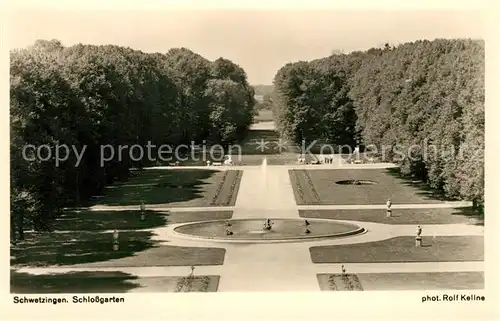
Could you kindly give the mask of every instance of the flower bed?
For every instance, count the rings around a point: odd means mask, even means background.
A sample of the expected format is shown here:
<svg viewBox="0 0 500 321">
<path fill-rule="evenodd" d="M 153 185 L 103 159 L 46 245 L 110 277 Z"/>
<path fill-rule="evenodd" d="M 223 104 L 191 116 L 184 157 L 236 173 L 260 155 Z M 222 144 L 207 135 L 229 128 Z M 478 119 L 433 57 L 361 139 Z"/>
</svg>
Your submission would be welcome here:
<svg viewBox="0 0 500 321">
<path fill-rule="evenodd" d="M 320 204 L 320 198 L 313 184 L 311 179 L 308 174 L 306 170 L 291 170 L 289 171 L 296 196 L 298 196 L 298 200 L 297 200 L 299 204 Z M 303 188 L 303 183 L 304 182 L 307 188 Z"/>
<path fill-rule="evenodd" d="M 242 171 L 236 171 L 235 177 L 233 179 L 231 185 L 230 190 L 227 197 L 226 201 L 224 205 L 228 206 L 231 205 L 233 198 L 233 196 L 241 179 L 242 173 Z"/>
<path fill-rule="evenodd" d="M 189 275 L 189 276 L 181 278 L 178 282 L 176 287 L 175 292 L 207 292 L 210 282 L 210 277 L 206 276 L 197 276 Z"/>
<path fill-rule="evenodd" d="M 329 290 L 334 291 L 363 291 L 363 288 L 359 279 L 357 275 L 353 274 L 346 274 L 338 275 L 340 274 L 329 275 L 328 280 Z"/>
<path fill-rule="evenodd" d="M 222 179 L 216 190 L 215 194 L 210 203 L 210 205 L 215 206 L 232 206 L 235 194 L 239 188 L 239 184 L 242 176 L 242 171 L 238 170 L 226 170 Z"/>
<path fill-rule="evenodd" d="M 222 190 L 227 177 L 229 171 L 224 171 L 224 173 L 221 181 L 219 184 L 212 200 L 210 203 L 210 205 L 217 205 L 218 203 L 219 196 Z"/>
</svg>

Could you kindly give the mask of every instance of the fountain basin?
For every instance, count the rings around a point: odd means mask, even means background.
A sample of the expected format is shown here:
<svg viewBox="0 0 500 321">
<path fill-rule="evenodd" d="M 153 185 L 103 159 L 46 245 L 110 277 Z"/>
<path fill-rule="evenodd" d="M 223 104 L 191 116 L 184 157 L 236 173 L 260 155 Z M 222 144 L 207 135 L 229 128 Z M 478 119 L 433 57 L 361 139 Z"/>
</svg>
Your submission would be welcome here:
<svg viewBox="0 0 500 321">
<path fill-rule="evenodd" d="M 177 235 L 193 238 L 210 240 L 233 241 L 263 242 L 284 241 L 312 240 L 320 238 L 334 238 L 350 236 L 366 232 L 363 228 L 354 224 L 330 220 L 308 219 L 309 224 L 307 227 L 304 219 L 271 219 L 272 225 L 272 230 L 264 230 L 265 219 L 244 219 L 218 220 L 183 224 L 175 228 L 174 231 Z M 233 235 L 226 235 L 226 229 L 232 231 Z M 306 234 L 306 227 L 311 232 Z M 227 226 L 228 221 L 231 225 Z"/>
</svg>

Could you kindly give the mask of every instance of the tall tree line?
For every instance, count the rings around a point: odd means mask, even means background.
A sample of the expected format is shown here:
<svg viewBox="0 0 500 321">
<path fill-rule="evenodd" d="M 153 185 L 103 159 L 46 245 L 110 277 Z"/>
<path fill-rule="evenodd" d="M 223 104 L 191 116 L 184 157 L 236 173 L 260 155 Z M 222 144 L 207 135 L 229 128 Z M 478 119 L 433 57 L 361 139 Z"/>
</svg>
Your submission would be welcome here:
<svg viewBox="0 0 500 321">
<path fill-rule="evenodd" d="M 450 198 L 471 200 L 481 206 L 484 200 L 484 42 L 467 39 L 437 39 L 433 41 L 425 40 L 402 44 L 396 47 L 386 45 L 382 48 L 373 48 L 364 52 L 355 52 L 348 54 L 339 54 L 309 62 L 290 63 L 282 67 L 275 76 L 274 106 L 278 128 L 281 134 L 298 143 L 302 140 L 323 140 L 333 145 L 374 145 L 380 153 L 383 147 L 387 152 L 380 154 L 387 161 L 393 161 L 401 165 L 402 174 L 414 176 L 427 182 L 431 187 L 442 191 Z"/>
<path fill-rule="evenodd" d="M 212 62 L 185 48 L 175 48 L 165 53 L 148 53 L 117 46 L 76 45 L 66 48 L 57 40 L 48 41 L 40 40 L 29 48 L 12 51 L 10 64 L 11 160 L 11 227 L 13 239 L 22 238 L 24 229 L 50 229 L 50 223 L 64 207 L 78 204 L 101 191 L 105 185 L 127 177 L 130 167 L 145 165 L 144 159 L 134 163 L 127 151 L 101 166 L 101 146 L 109 144 L 113 146 L 138 144 L 142 146 L 168 144 L 174 147 L 180 144 L 200 143 L 205 140 L 213 143 L 228 144 L 242 138 L 253 121 L 254 91 L 248 83 L 243 69 L 229 60 L 221 58 Z M 27 155 L 23 155 L 23 147 L 29 144 L 36 146 L 49 145 L 54 156 L 56 145 L 65 144 L 79 151 L 86 147 L 81 163 L 76 167 L 77 157 L 71 152 L 69 159 L 56 165 L 54 160 L 41 161 L 31 149 Z"/>
</svg>

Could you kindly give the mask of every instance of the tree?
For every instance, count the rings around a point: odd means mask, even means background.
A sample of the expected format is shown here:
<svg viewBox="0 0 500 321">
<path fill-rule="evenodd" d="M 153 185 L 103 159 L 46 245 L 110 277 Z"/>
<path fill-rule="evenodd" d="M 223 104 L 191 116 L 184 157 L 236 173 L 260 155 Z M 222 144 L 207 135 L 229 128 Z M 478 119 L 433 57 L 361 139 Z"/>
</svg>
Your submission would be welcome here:
<svg viewBox="0 0 500 321">
<path fill-rule="evenodd" d="M 243 136 L 251 123 L 254 91 L 246 81 L 246 76 L 241 67 L 223 58 L 214 63 L 184 48 L 171 49 L 167 54 L 149 54 L 127 48 L 109 45 L 105 46 L 81 45 L 65 47 L 57 40 L 46 41 L 40 40 L 29 48 L 11 52 L 10 92 L 11 96 L 11 229 L 13 242 L 23 238 L 25 228 L 51 230 L 53 220 L 59 216 L 64 207 L 77 205 L 95 195 L 102 193 L 105 185 L 128 178 L 130 167 L 140 167 L 148 164 L 147 160 L 134 161 L 127 151 L 102 164 L 101 146 L 112 145 L 118 154 L 118 146 L 146 145 L 150 142 L 154 145 L 169 144 L 173 147 L 192 139 L 200 142 L 215 133 L 225 143 Z M 33 149 L 23 152 L 28 143 L 36 146 L 46 145 L 53 156 L 57 145 L 67 145 L 81 151 L 86 148 L 81 162 L 77 167 L 74 152 L 67 161 L 57 164 L 52 160 L 40 160 Z"/>
</svg>

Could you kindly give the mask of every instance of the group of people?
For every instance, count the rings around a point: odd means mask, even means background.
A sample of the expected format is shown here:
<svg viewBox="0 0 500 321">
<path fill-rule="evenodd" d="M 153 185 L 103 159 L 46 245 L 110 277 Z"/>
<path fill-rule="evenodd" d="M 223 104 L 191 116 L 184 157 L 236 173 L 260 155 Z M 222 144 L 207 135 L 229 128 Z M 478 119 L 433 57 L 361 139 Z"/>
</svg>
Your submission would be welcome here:
<svg viewBox="0 0 500 321">
<path fill-rule="evenodd" d="M 326 156 L 328 157 L 324 157 L 323 162 L 326 164 L 333 164 L 334 158 L 331 156 Z"/>
<path fill-rule="evenodd" d="M 300 154 L 302 155 L 299 155 L 297 160 L 298 164 L 306 164 L 306 159 L 304 154 Z"/>
</svg>

